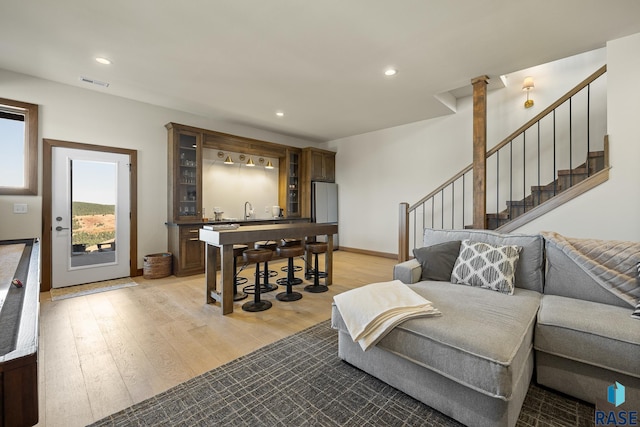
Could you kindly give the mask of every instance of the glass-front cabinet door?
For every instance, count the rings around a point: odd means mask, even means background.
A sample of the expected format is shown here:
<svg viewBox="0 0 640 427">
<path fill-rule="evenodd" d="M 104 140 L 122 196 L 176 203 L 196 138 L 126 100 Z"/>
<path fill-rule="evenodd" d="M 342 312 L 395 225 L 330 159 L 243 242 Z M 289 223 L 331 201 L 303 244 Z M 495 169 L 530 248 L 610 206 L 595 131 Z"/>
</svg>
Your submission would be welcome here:
<svg viewBox="0 0 640 427">
<path fill-rule="evenodd" d="M 280 158 L 279 199 L 280 208 L 284 208 L 284 213 L 285 217 L 290 218 L 300 217 L 301 212 L 300 199 L 300 172 L 301 150 L 293 148 L 286 149 L 286 155 Z"/>
<path fill-rule="evenodd" d="M 170 170 L 174 171 L 171 181 L 173 186 L 172 193 L 173 200 L 169 204 L 169 219 L 174 221 L 197 220 L 201 218 L 202 206 L 201 187 L 202 183 L 201 164 L 201 134 L 185 130 L 173 128 L 169 135 L 170 149 Z"/>
<path fill-rule="evenodd" d="M 299 165 L 300 155 L 296 152 L 291 152 L 289 155 L 288 186 L 289 195 L 286 209 L 289 217 L 295 217 L 300 216 L 300 210 L 299 179 Z"/>
</svg>

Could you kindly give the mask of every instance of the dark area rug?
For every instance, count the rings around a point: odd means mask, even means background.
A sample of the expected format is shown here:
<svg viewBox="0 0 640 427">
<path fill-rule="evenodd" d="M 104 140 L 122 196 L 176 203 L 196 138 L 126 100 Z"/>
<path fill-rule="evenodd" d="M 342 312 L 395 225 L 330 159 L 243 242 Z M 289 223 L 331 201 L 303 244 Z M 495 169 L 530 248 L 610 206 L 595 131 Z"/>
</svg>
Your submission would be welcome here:
<svg viewBox="0 0 640 427">
<path fill-rule="evenodd" d="M 235 360 L 151 398 L 97 422 L 92 426 L 359 426 L 459 426 L 459 423 L 337 358 L 337 331 L 330 329 L 330 322 L 326 321 Z M 517 426 L 593 426 L 594 412 L 593 406 L 531 384 Z"/>
</svg>

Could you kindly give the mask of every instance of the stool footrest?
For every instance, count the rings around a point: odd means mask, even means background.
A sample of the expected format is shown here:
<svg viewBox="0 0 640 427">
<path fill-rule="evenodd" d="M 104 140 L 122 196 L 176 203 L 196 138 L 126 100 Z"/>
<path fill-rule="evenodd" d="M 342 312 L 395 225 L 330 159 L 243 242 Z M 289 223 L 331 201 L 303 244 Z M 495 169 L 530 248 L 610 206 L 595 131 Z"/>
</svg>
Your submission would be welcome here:
<svg viewBox="0 0 640 427">
<path fill-rule="evenodd" d="M 238 301 L 246 299 L 248 296 L 248 294 L 244 292 L 240 292 L 240 291 L 235 294 L 234 293 L 233 299 L 234 301 Z"/>
<path fill-rule="evenodd" d="M 276 283 L 279 285 L 286 286 L 288 283 L 288 278 L 281 278 L 276 281 Z M 298 285 L 304 282 L 303 281 L 303 280 L 299 278 L 294 278 L 291 283 L 291 285 Z"/>
<path fill-rule="evenodd" d="M 266 285 L 262 284 L 260 286 L 260 293 L 262 294 L 276 290 L 278 286 L 270 283 Z M 253 295 L 255 294 L 255 286 L 253 285 L 248 285 L 244 287 L 243 286 L 242 291 L 246 293 L 246 294 Z"/>
<path fill-rule="evenodd" d="M 278 276 L 278 272 L 274 270 L 269 270 L 268 272 L 268 276 L 266 276 L 270 278 L 273 277 Z M 259 277 L 264 279 L 265 273 L 261 271 Z"/>
</svg>

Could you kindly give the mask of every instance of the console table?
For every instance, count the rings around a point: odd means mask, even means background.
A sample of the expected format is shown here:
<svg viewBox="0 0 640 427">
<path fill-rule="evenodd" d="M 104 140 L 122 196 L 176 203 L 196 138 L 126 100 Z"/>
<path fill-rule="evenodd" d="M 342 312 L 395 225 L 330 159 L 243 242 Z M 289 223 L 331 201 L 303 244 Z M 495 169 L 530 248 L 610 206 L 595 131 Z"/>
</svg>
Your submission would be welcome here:
<svg viewBox="0 0 640 427">
<path fill-rule="evenodd" d="M 219 301 L 221 305 L 223 315 L 233 313 L 233 282 L 235 273 L 233 269 L 233 245 L 266 240 L 276 241 L 285 238 L 299 238 L 303 240 L 306 236 L 327 235 L 328 250 L 325 259 L 326 282 L 329 286 L 332 282 L 332 268 L 333 236 L 338 230 L 338 223 L 295 223 L 291 224 L 280 224 L 249 226 L 242 226 L 236 229 L 215 230 L 199 229 L 199 238 L 206 243 L 206 267 L 205 271 L 206 289 L 206 303 L 210 304 Z M 217 261 L 216 252 L 221 248 L 221 290 L 217 292 L 216 279 Z"/>
</svg>

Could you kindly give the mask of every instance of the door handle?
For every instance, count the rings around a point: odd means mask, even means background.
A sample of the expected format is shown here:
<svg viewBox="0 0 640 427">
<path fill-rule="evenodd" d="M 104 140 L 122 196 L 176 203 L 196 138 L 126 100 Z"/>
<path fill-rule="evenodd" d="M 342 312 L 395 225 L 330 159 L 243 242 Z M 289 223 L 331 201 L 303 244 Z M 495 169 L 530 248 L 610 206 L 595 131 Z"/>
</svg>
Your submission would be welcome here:
<svg viewBox="0 0 640 427">
<path fill-rule="evenodd" d="M 70 228 L 60 227 L 62 226 L 58 226 L 54 229 L 57 231 L 60 231 L 69 229 Z"/>
</svg>

